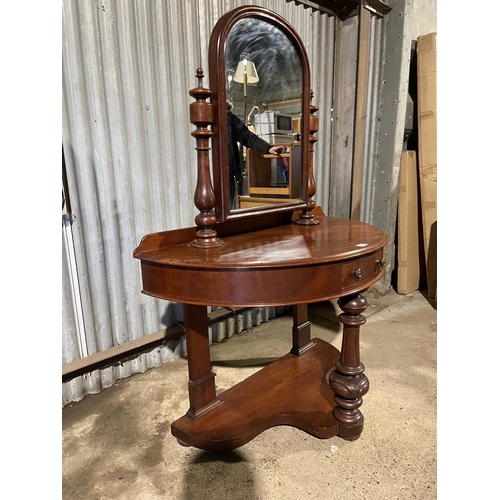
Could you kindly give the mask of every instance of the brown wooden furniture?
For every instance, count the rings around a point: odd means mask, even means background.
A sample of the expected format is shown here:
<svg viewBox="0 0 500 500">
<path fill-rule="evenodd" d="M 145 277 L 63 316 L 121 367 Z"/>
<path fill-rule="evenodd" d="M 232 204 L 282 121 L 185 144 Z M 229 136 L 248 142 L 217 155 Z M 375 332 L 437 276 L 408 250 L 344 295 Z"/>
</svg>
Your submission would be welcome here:
<svg viewBox="0 0 500 500">
<path fill-rule="evenodd" d="M 325 216 L 312 199 L 315 189 L 312 165 L 313 147 L 317 128 L 316 107 L 310 104 L 308 61 L 300 38 L 288 23 L 271 11 L 259 7 L 245 6 L 225 14 L 214 28 L 210 45 L 211 82 L 216 89 L 215 94 L 202 86 L 203 71 L 198 69 L 199 86 L 189 93 L 197 100 L 190 105 L 191 121 L 198 128 L 191 134 L 196 138 L 198 155 L 198 180 L 194 200 L 200 212 L 195 219 L 196 227 L 149 234 L 143 238 L 133 256 L 141 261 L 143 294 L 184 304 L 189 378 L 188 386 L 190 407 L 186 414 L 172 424 L 171 430 L 181 443 L 209 450 L 233 449 L 246 443 L 264 430 L 277 425 L 293 425 L 322 439 L 338 435 L 347 440 L 357 439 L 362 432 L 364 419 L 359 409 L 369 385 L 359 353 L 359 327 L 366 321 L 362 314 L 368 305 L 362 293 L 384 275 L 383 249 L 389 239 L 382 230 L 364 223 Z M 225 45 L 234 26 L 245 21 L 247 32 L 264 22 L 264 32 L 278 31 L 278 36 L 286 35 L 301 65 L 302 85 L 302 115 L 309 119 L 300 119 L 302 146 L 297 162 L 302 180 L 297 198 L 263 207 L 259 206 L 235 212 L 229 210 L 227 172 L 228 153 L 227 149 L 224 54 L 230 51 Z M 214 375 L 211 369 L 206 306 L 253 307 L 291 304 L 293 311 L 291 350 L 273 363 L 221 394 L 216 393 Z M 311 325 L 308 319 L 308 303 L 338 298 L 343 313 L 338 317 L 344 326 L 341 351 L 319 338 L 311 338 Z M 212 185 L 209 167 L 209 140 L 213 136 L 215 191 Z"/>
<path fill-rule="evenodd" d="M 253 232 L 228 236 L 221 247 L 202 249 L 190 246 L 197 229 L 191 228 L 147 235 L 134 254 L 141 262 L 144 293 L 160 298 L 184 303 L 188 356 L 190 408 L 186 415 L 172 424 L 172 432 L 181 442 L 208 450 L 231 449 L 242 445 L 267 428 L 282 424 L 293 425 L 322 438 L 338 435 L 346 439 L 356 439 L 362 433 L 363 417 L 359 410 L 363 396 L 368 390 L 368 382 L 359 353 L 359 328 L 365 321 L 362 313 L 368 304 L 360 293 L 381 278 L 384 272 L 383 248 L 389 240 L 384 232 L 377 228 L 360 222 L 319 216 L 320 224 L 307 226 L 290 223 Z M 223 394 L 215 394 L 215 374 L 211 372 L 206 305 L 236 306 L 293 305 L 292 351 Z M 307 304 L 338 297 L 343 312 L 339 319 L 345 326 L 341 353 L 331 345 L 317 338 L 311 339 L 310 326 L 307 316 Z"/>
<path fill-rule="evenodd" d="M 247 149 L 248 175 L 248 193 L 250 197 L 281 196 L 287 197 L 279 201 L 282 203 L 287 199 L 296 199 L 300 201 L 302 176 L 302 148 L 300 144 L 289 143 L 291 144 L 283 144 L 288 148 L 289 152 L 281 154 L 280 157 L 287 160 L 288 164 L 288 182 L 284 182 L 279 176 L 279 158 L 272 154 L 264 154 L 257 150 Z"/>
<path fill-rule="evenodd" d="M 242 209 L 258 207 L 264 207 L 268 206 L 272 204 L 283 204 L 283 198 L 274 197 L 272 196 L 242 195 L 238 197 L 239 207 Z M 292 202 L 300 202 L 300 199 L 291 199 Z"/>
</svg>

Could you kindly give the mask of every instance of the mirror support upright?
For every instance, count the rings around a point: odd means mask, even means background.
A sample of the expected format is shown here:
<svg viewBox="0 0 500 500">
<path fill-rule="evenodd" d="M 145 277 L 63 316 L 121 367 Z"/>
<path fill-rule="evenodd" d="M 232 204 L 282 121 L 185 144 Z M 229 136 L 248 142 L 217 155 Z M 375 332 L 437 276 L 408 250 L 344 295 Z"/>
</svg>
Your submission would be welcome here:
<svg viewBox="0 0 500 500">
<path fill-rule="evenodd" d="M 313 91 L 310 89 L 310 124 L 309 147 L 309 152 L 307 174 L 307 192 L 308 196 L 307 203 L 307 208 L 304 209 L 295 223 L 302 225 L 314 225 L 319 223 L 318 219 L 315 219 L 314 215 L 312 212 L 315 206 L 315 203 L 312 198 L 316 192 L 316 186 L 313 171 L 313 162 L 314 144 L 318 139 L 314 135 L 318 130 L 318 118 L 313 114 L 318 111 L 319 107 L 312 105 Z"/>
<path fill-rule="evenodd" d="M 197 100 L 190 104 L 190 122 L 198 127 L 191 134 L 196 140 L 197 159 L 198 169 L 197 184 L 194 197 L 194 204 L 201 211 L 195 218 L 196 228 L 196 238 L 191 242 L 190 246 L 201 248 L 221 247 L 225 243 L 217 237 L 217 233 L 214 227 L 217 221 L 213 210 L 216 204 L 216 200 L 210 174 L 209 148 L 209 141 L 213 134 L 208 128 L 214 121 L 213 105 L 205 101 L 213 95 L 210 90 L 202 87 L 203 69 L 197 68 L 198 87 L 193 89 L 188 93 Z"/>
</svg>

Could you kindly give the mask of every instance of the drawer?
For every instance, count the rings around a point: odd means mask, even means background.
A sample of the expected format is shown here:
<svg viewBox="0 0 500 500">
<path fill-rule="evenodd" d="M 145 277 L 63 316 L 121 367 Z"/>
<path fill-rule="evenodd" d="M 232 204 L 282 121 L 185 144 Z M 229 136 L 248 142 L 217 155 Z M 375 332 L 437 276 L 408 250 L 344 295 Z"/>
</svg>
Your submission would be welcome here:
<svg viewBox="0 0 500 500">
<path fill-rule="evenodd" d="M 370 255 L 347 262 L 342 265 L 342 289 L 354 288 L 358 288 L 376 279 L 376 278 L 382 270 L 385 263 L 383 260 L 383 251 L 381 250 Z"/>
</svg>

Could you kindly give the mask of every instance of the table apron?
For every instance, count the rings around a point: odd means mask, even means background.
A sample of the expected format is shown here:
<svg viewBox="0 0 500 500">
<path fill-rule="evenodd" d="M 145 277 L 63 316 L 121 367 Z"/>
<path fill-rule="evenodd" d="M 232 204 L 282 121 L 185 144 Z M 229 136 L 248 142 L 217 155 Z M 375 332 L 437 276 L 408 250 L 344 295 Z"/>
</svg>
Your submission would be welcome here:
<svg viewBox="0 0 500 500">
<path fill-rule="evenodd" d="M 327 300 L 363 291 L 376 282 L 384 275 L 385 269 L 381 264 L 383 249 L 351 259 L 335 262 L 294 266 L 229 268 L 202 268 L 178 267 L 142 261 L 143 293 L 162 299 L 189 304 L 224 306 L 271 306 L 309 303 Z"/>
</svg>

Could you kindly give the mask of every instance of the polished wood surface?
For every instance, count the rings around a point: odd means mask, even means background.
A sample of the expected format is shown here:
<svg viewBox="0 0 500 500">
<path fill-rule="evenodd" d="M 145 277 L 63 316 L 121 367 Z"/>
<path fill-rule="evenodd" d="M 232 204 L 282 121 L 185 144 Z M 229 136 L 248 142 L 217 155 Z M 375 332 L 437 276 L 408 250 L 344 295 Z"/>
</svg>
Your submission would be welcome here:
<svg viewBox="0 0 500 500">
<path fill-rule="evenodd" d="M 239 207 L 243 209 L 246 208 L 267 207 L 271 204 L 282 204 L 284 199 L 284 198 L 265 196 L 260 197 L 253 195 L 252 196 L 246 195 L 242 195 L 238 197 Z M 295 199 L 289 200 L 294 202 L 298 202 L 301 200 Z"/>
<path fill-rule="evenodd" d="M 239 234 L 225 238 L 223 247 L 201 249 L 191 246 L 193 231 L 183 230 L 152 234 L 145 237 L 133 255 L 141 261 L 143 280 L 143 292 L 156 297 L 185 303 L 226 306 L 246 306 L 300 304 L 330 299 L 365 289 L 381 278 L 384 272 L 383 259 L 383 247 L 388 243 L 388 237 L 383 231 L 373 226 L 359 222 L 329 217 L 319 217 L 320 224 L 312 226 L 303 226 L 290 223 L 253 232 Z"/>
<path fill-rule="evenodd" d="M 133 256 L 139 259 L 172 266 L 210 268 L 224 268 L 259 267 L 268 268 L 277 266 L 282 267 L 340 261 L 367 254 L 379 249 L 388 243 L 388 237 L 380 228 L 364 223 L 345 219 L 326 217 L 320 217 L 321 224 L 313 228 L 299 226 L 291 224 L 277 226 L 258 231 L 239 234 L 224 239 L 224 247 L 201 250 L 190 246 L 189 241 L 192 233 L 189 228 L 151 234 L 143 238 Z"/>
<path fill-rule="evenodd" d="M 263 431 L 277 425 L 292 425 L 320 438 L 328 438 L 338 434 L 338 422 L 333 418 L 332 409 L 335 405 L 334 394 L 328 385 L 327 375 L 333 364 L 339 357 L 339 350 L 321 339 L 314 338 L 310 347 L 301 357 L 290 353 L 262 369 L 218 396 L 219 404 L 199 419 L 193 420 L 187 415 L 177 420 L 172 427 L 172 434 L 182 442 L 199 448 L 211 450 L 224 450 L 236 448 L 248 442 Z"/>
</svg>

